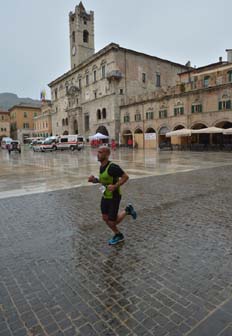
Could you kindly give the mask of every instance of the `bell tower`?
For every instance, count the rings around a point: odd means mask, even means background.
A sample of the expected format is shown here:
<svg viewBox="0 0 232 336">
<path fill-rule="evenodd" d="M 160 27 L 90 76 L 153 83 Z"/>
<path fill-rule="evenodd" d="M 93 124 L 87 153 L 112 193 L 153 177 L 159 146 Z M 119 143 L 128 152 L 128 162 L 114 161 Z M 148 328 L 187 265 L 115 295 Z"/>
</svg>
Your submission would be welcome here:
<svg viewBox="0 0 232 336">
<path fill-rule="evenodd" d="M 88 58 L 95 53 L 94 44 L 94 11 L 87 12 L 84 6 L 81 1 L 78 6 L 75 7 L 75 12 L 70 12 L 69 15 L 70 44 L 70 49 L 71 67 L 72 69 L 77 66 Z"/>
</svg>

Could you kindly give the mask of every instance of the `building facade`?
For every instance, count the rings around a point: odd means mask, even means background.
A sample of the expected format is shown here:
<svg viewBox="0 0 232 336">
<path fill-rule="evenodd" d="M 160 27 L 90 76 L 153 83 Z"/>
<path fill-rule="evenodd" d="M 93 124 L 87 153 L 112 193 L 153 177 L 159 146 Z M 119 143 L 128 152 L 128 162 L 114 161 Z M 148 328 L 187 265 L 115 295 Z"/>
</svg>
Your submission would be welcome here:
<svg viewBox="0 0 232 336">
<path fill-rule="evenodd" d="M 7 111 L 0 110 L 0 142 L 3 137 L 9 137 L 10 135 L 10 113 L 11 112 Z"/>
<path fill-rule="evenodd" d="M 45 137 L 45 138 L 51 135 L 52 135 L 52 124 L 51 117 L 52 107 L 51 102 L 50 100 L 46 100 L 41 102 L 41 109 L 40 113 L 36 116 L 34 116 L 34 127 L 33 136 L 36 137 Z"/>
<path fill-rule="evenodd" d="M 139 148 L 155 148 L 163 141 L 167 141 L 165 134 L 169 131 L 185 128 L 198 129 L 213 126 L 224 128 L 228 128 L 232 127 L 232 50 L 227 50 L 227 61 L 220 60 L 219 62 L 195 69 L 190 69 L 179 74 L 179 82 L 165 92 L 157 93 L 153 93 L 153 97 L 148 95 L 132 98 L 128 104 L 121 105 L 120 109 L 121 113 L 121 123 L 120 132 L 122 136 L 121 141 L 125 145 L 130 137 Z M 173 136 L 171 140 L 173 144 L 178 144 L 187 139 Z M 191 141 L 206 141 L 205 136 L 192 137 Z M 224 142 L 231 140 L 228 135 Z M 214 138 L 219 137 L 214 134 Z"/>
<path fill-rule="evenodd" d="M 41 108 L 37 106 L 18 104 L 20 105 L 16 105 L 9 109 L 10 115 L 10 133 L 12 138 L 21 141 L 23 144 L 26 140 L 26 139 L 34 136 L 34 117 L 38 116 L 41 112 Z"/>
<path fill-rule="evenodd" d="M 120 142 L 120 106 L 130 101 L 130 97 L 147 93 L 162 92 L 175 85 L 178 80 L 178 74 L 188 69 L 189 67 L 169 61 L 120 47 L 118 44 L 112 43 L 96 53 L 94 53 L 94 12 L 87 13 L 81 2 L 75 9 L 75 12 L 69 14 L 70 38 L 71 70 L 61 76 L 50 83 L 52 102 L 52 133 L 55 135 L 79 133 L 87 138 L 97 132 L 103 133 Z"/>
</svg>

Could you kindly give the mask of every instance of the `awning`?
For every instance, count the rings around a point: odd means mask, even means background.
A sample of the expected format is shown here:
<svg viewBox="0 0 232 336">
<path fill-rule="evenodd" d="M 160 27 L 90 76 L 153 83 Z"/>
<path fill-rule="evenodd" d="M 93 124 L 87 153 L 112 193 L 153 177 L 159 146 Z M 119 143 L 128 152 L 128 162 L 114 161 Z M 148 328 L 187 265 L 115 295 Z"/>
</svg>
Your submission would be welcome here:
<svg viewBox="0 0 232 336">
<path fill-rule="evenodd" d="M 177 136 L 191 136 L 192 131 L 193 130 L 184 128 L 182 129 L 181 129 L 173 131 L 166 133 L 166 137 Z"/>
<path fill-rule="evenodd" d="M 194 130 L 192 130 L 192 134 L 208 134 L 219 133 L 223 133 L 224 130 L 222 128 L 214 127 L 207 127 L 209 128 L 205 128 Z"/>
<path fill-rule="evenodd" d="M 228 135 L 232 134 L 232 128 L 227 128 L 229 129 L 223 129 L 223 134 Z"/>
</svg>

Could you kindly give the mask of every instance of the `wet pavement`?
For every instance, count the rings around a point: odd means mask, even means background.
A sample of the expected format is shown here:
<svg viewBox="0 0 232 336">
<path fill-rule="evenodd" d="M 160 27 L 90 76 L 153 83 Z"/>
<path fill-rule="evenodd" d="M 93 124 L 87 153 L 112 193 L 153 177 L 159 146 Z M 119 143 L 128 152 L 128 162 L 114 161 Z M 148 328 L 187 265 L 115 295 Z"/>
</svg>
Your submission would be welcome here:
<svg viewBox="0 0 232 336">
<path fill-rule="evenodd" d="M 112 154 L 115 161 L 119 163 L 134 177 L 122 188 L 123 193 L 122 208 L 129 201 L 134 204 L 138 212 L 138 220 L 127 218 L 120 227 L 126 238 L 124 243 L 111 247 L 106 244 L 111 235 L 100 218 L 99 204 L 101 196 L 97 186 L 86 186 L 83 179 L 91 173 L 97 173 L 98 164 L 92 151 L 88 149 L 80 153 L 34 153 L 26 151 L 20 157 L 14 152 L 14 157 L 0 151 L 0 181 L 1 185 L 0 218 L 0 336 L 78 335 L 85 336 L 105 335 L 206 336 L 232 336 L 232 226 L 231 222 L 232 178 L 231 153 L 159 153 L 123 150 Z"/>
<path fill-rule="evenodd" d="M 10 156 L 6 150 L 0 150 L 0 199 L 13 196 L 65 189 L 88 185 L 87 178 L 90 173 L 98 174 L 99 165 L 96 158 L 97 149 L 84 148 L 86 149 L 79 152 L 61 151 L 41 153 L 42 152 L 33 152 L 29 147 L 25 146 L 20 154 L 12 152 Z M 126 169 L 129 174 L 131 179 L 166 174 L 189 171 L 197 169 L 217 167 L 231 164 L 231 153 L 213 152 L 194 152 L 162 151 L 158 153 L 154 150 L 133 150 L 126 148 L 112 152 L 111 157 L 113 161 L 121 165 Z"/>
</svg>

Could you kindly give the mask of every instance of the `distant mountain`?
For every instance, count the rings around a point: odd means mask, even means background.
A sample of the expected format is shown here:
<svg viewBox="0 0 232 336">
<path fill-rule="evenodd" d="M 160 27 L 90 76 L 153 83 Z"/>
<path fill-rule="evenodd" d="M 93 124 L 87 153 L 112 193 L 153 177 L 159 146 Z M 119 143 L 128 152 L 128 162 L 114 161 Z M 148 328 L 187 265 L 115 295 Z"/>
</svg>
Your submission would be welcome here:
<svg viewBox="0 0 232 336">
<path fill-rule="evenodd" d="M 41 102 L 39 100 L 35 100 L 30 98 L 19 98 L 16 94 L 12 93 L 0 93 L 0 109 L 4 110 L 8 110 L 10 108 L 15 105 L 22 104 L 28 105 L 39 106 L 41 105 Z"/>
</svg>

